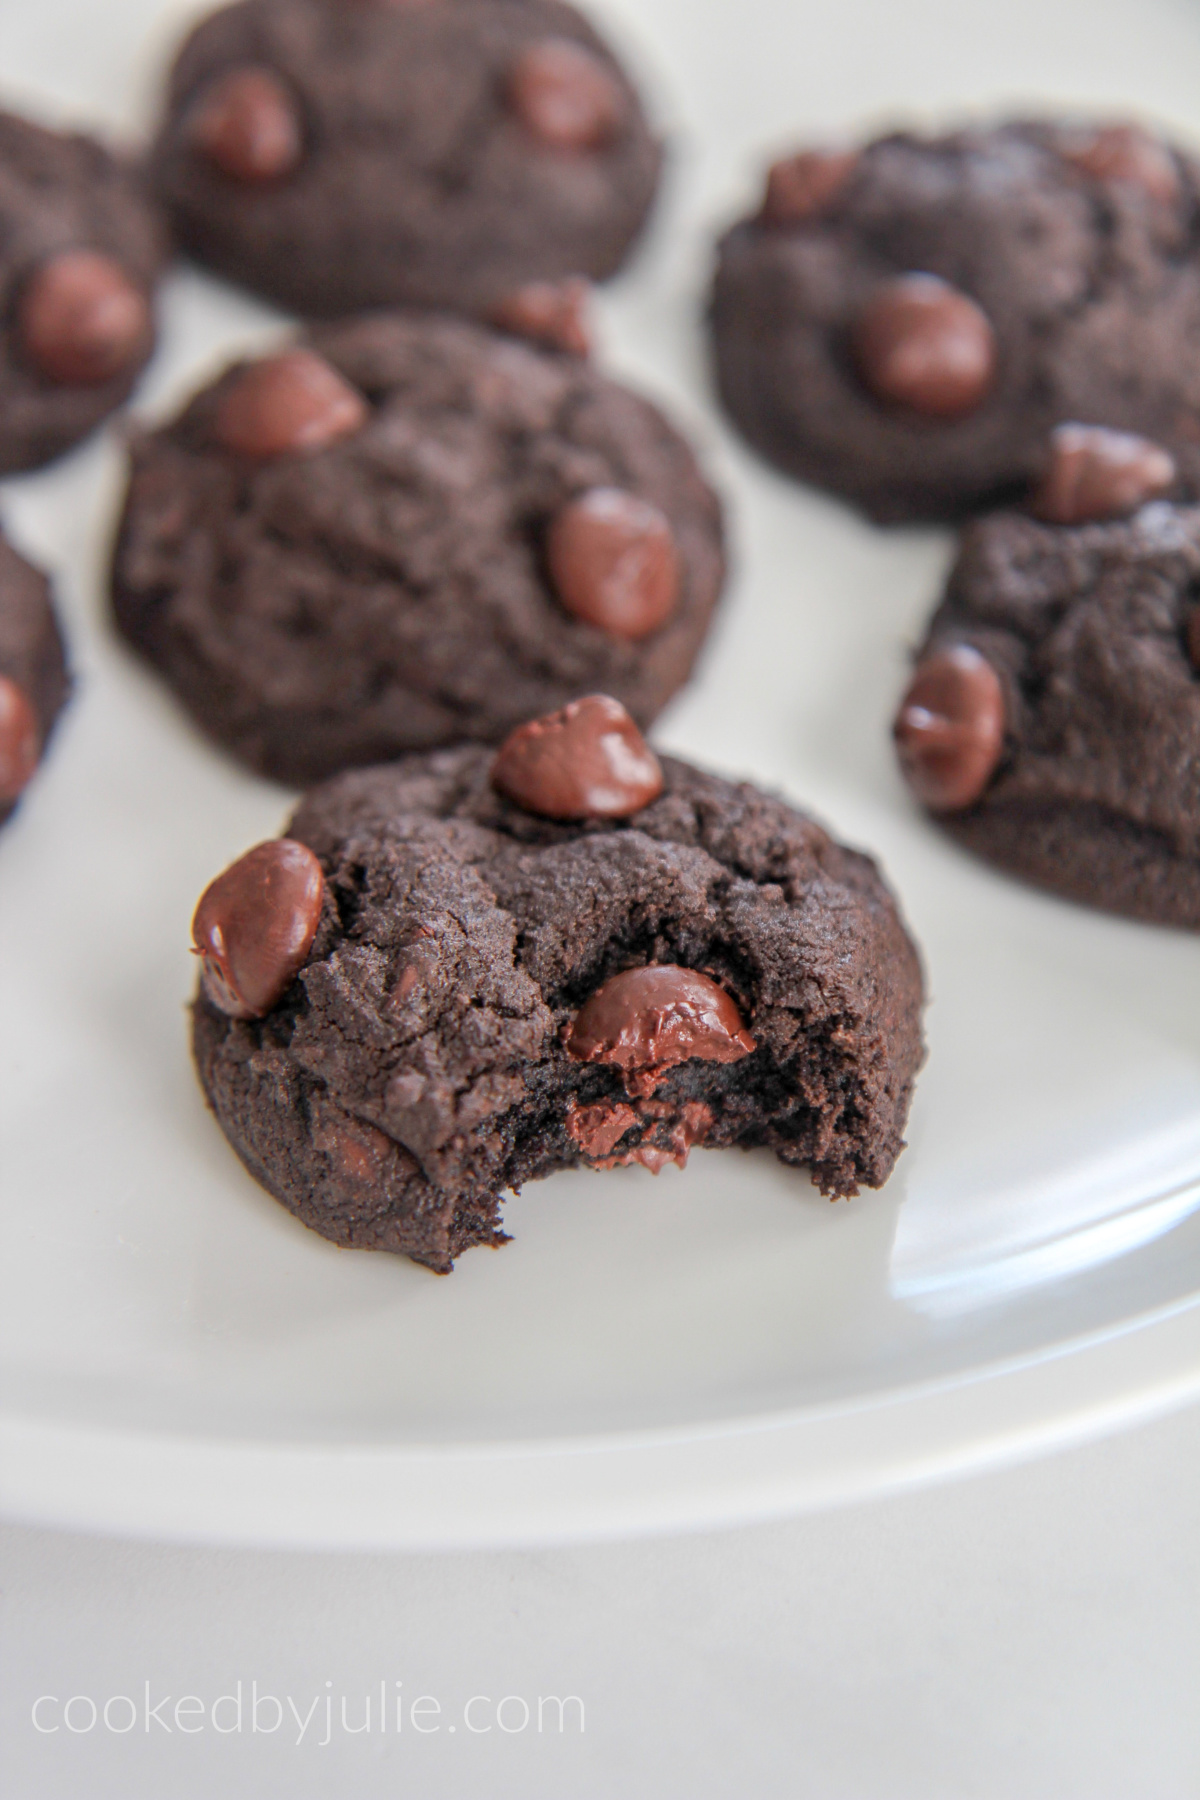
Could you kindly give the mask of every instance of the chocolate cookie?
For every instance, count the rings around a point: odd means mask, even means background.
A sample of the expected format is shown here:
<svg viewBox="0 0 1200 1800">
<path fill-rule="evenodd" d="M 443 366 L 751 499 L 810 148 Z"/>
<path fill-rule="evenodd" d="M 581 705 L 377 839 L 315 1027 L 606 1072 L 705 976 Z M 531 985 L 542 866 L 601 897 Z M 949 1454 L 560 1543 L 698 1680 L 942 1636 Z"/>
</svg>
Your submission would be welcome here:
<svg viewBox="0 0 1200 1800">
<path fill-rule="evenodd" d="M 154 348 L 152 294 L 166 251 L 158 218 L 133 171 L 87 137 L 57 134 L 7 113 L 0 113 L 0 475 L 36 467 L 76 444 L 125 400 Z"/>
<path fill-rule="evenodd" d="M 19 555 L 0 534 L 0 826 L 8 820 L 41 761 L 55 723 L 69 693 L 64 646 L 51 601 L 49 585 L 45 577 Z"/>
<path fill-rule="evenodd" d="M 594 696 L 517 732 L 498 754 L 469 745 L 345 775 L 306 797 L 283 839 L 257 848 L 216 881 L 201 901 L 194 930 L 204 969 L 194 1013 L 194 1049 L 202 1084 L 219 1122 L 250 1172 L 306 1224 L 341 1245 L 401 1252 L 442 1272 L 471 1244 L 499 1244 L 502 1191 L 565 1168 L 683 1162 L 691 1145 L 768 1147 L 836 1197 L 885 1182 L 898 1154 L 920 1052 L 921 977 L 916 954 L 876 868 L 780 800 L 650 753 L 616 703 Z"/>
<path fill-rule="evenodd" d="M 1146 504 L 1129 519 L 1057 527 L 1008 511 L 971 524 L 895 725 L 901 764 L 914 791 L 955 838 L 1001 867 L 1073 899 L 1142 919 L 1200 929 L 1200 633 L 1196 602 L 1200 586 L 1200 507 Z"/>
<path fill-rule="evenodd" d="M 761 211 L 735 226 L 721 243 L 712 308 L 716 370 L 723 402 L 750 443 L 784 470 L 848 498 L 877 520 L 947 519 L 1021 498 L 1042 479 L 1052 429 L 1074 421 L 1142 434 L 1165 446 L 1178 463 L 1178 494 L 1200 495 L 1200 367 L 1192 348 L 1200 338 L 1200 166 L 1140 127 L 1023 122 L 929 139 L 893 134 L 856 151 L 806 151 L 773 167 Z"/>
<path fill-rule="evenodd" d="M 157 181 L 183 243 L 199 260 L 306 316 L 332 317 L 400 303 L 483 314 L 524 284 L 576 274 L 606 278 L 621 265 L 650 208 L 662 158 L 630 81 L 591 26 L 561 0 L 244 0 L 205 19 L 185 44 L 171 78 L 168 108 L 156 151 Z"/>
<path fill-rule="evenodd" d="M 724 578 L 719 508 L 686 445 L 652 406 L 594 372 L 583 359 L 445 316 L 379 315 L 315 331 L 302 348 L 232 371 L 198 397 L 177 422 L 137 443 L 114 572 L 119 627 L 160 668 L 200 725 L 254 768 L 299 786 L 345 768 L 468 738 L 496 741 L 518 722 L 596 688 L 614 693 L 645 726 L 689 675 Z"/>
</svg>

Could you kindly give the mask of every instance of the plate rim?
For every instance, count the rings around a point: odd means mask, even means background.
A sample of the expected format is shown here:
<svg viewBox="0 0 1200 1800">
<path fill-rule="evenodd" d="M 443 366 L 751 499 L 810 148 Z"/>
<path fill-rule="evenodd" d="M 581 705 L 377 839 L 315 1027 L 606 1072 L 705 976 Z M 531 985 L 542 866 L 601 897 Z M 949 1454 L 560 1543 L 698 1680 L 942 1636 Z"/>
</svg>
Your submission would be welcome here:
<svg viewBox="0 0 1200 1800">
<path fill-rule="evenodd" d="M 1061 1344 L 890 1392 L 718 1423 L 573 1438 L 413 1445 L 247 1440 L 57 1424 L 0 1412 L 0 1515 L 18 1524 L 170 1542 L 284 1550 L 430 1551 L 519 1549 L 738 1527 L 833 1508 L 1000 1467 L 1092 1440 L 1200 1400 L 1200 1298 L 1200 1292 Z"/>
</svg>

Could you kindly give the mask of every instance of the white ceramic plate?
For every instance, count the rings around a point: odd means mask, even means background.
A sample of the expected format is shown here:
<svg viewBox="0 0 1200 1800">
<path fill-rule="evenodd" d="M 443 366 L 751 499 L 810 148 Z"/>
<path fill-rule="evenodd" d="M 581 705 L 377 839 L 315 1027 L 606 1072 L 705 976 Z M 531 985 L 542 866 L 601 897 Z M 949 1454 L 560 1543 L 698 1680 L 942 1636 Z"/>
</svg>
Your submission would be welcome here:
<svg viewBox="0 0 1200 1800">
<path fill-rule="evenodd" d="M 729 495 L 740 569 L 701 678 L 661 724 L 661 743 L 781 787 L 882 856 L 926 952 L 934 1004 L 908 1151 L 886 1192 L 833 1207 L 767 1157 L 697 1154 L 686 1173 L 573 1174 L 531 1188 L 507 1209 L 516 1242 L 498 1254 L 473 1251 L 445 1282 L 398 1260 L 337 1251 L 297 1225 L 246 1177 L 203 1108 L 185 1053 L 188 917 L 204 881 L 247 845 L 277 830 L 289 797 L 240 775 L 194 737 L 165 695 L 108 637 L 101 576 L 121 476 L 118 434 L 3 492 L 3 517 L 21 546 L 56 572 L 81 684 L 48 766 L 0 846 L 0 1089 L 4 1248 L 0 1264 L 0 1499 L 12 1515 L 85 1527 L 273 1543 L 417 1545 L 524 1542 L 741 1519 L 846 1498 L 1068 1440 L 1200 1391 L 1200 958 L 1194 938 L 1105 919 L 1023 890 L 963 858 L 914 813 L 891 766 L 887 727 L 910 645 L 936 596 L 952 544 L 943 533 L 881 534 L 755 465 L 724 432 L 706 394 L 698 317 L 710 229 L 749 195 L 763 151 L 796 136 L 1045 100 L 1158 114 L 1183 133 L 1200 131 L 1200 16 L 1171 0 L 1012 0 L 1006 8 L 946 1 L 616 0 L 601 8 L 659 95 L 678 145 L 673 178 L 647 253 L 601 308 L 611 364 L 672 404 L 697 433 Z M 0 61 L 11 98 L 50 113 L 133 127 L 148 111 L 154 73 L 186 11 L 166 0 L 3 0 Z M 271 340 L 281 322 L 215 283 L 180 273 L 167 292 L 165 345 L 139 404 L 161 411 L 233 350 Z"/>
</svg>

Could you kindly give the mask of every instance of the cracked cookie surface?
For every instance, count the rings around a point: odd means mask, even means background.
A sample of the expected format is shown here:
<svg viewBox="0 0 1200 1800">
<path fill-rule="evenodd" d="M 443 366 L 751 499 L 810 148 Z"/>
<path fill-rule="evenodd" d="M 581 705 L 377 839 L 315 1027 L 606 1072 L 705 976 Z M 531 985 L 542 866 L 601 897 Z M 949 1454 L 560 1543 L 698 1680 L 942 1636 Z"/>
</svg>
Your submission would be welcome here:
<svg viewBox="0 0 1200 1800">
<path fill-rule="evenodd" d="M 305 1223 L 342 1245 L 399 1251 L 442 1271 L 469 1245 L 501 1242 L 502 1191 L 567 1167 L 681 1161 L 693 1145 L 766 1147 L 837 1196 L 886 1181 L 899 1151 L 921 1050 L 922 981 L 916 953 L 876 867 L 780 800 L 665 758 L 662 795 L 625 823 L 555 824 L 522 811 L 490 786 L 490 752 L 471 745 L 345 775 L 306 796 L 287 833 L 319 857 L 328 892 L 307 964 L 264 1019 L 233 1020 L 200 995 L 194 1007 L 194 1047 L 202 1083 L 221 1125 L 250 1171 Z M 659 964 L 699 972 L 746 1024 L 748 1035 L 726 1059 L 665 1060 L 652 1081 L 571 1053 L 570 1029 L 591 997 L 621 972 Z"/>
</svg>

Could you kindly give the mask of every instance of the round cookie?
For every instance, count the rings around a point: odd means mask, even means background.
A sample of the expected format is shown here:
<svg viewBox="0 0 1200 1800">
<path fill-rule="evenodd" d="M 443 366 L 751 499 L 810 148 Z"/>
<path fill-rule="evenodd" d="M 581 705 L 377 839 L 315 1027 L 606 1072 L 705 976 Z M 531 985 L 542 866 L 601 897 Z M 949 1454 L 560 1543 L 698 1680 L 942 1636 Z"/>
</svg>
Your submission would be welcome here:
<svg viewBox="0 0 1200 1800">
<path fill-rule="evenodd" d="M 1200 633 L 1196 602 L 1200 572 L 1200 508 L 1156 501 L 1123 519 L 1056 527 L 1010 511 L 972 523 L 896 720 L 897 748 L 909 785 L 947 831 L 971 850 L 1023 878 L 1080 902 L 1145 920 L 1200 930 Z"/>
<path fill-rule="evenodd" d="M 398 1251 L 441 1272 L 468 1246 L 500 1243 L 502 1192 L 564 1168 L 683 1162 L 692 1145 L 767 1147 L 836 1197 L 885 1182 L 897 1157 L 921 1053 L 922 980 L 917 956 L 877 868 L 780 800 L 665 758 L 647 802 L 644 746 L 612 701 L 595 696 L 524 730 L 498 754 L 470 744 L 346 775 L 306 796 L 284 839 L 255 850 L 214 883 L 196 911 L 196 942 L 205 962 L 192 1022 L 197 1069 L 215 1116 L 249 1171 L 306 1224 L 342 1246 Z M 565 821 L 532 810 L 600 783 L 604 813 Z M 522 804 L 504 796 L 515 770 L 527 780 Z M 530 738 L 547 753 L 531 779 Z"/>
<path fill-rule="evenodd" d="M 0 826 L 10 818 L 43 757 L 54 726 L 70 692 L 63 641 L 52 604 L 48 580 L 0 537 Z"/>
<path fill-rule="evenodd" d="M 1177 458 L 1181 493 L 1200 493 L 1200 368 L 1192 348 L 1200 337 L 1200 166 L 1141 127 L 1026 122 L 926 139 L 898 133 L 854 151 L 807 151 L 774 166 L 760 212 L 734 226 L 720 245 L 711 318 L 717 380 L 725 406 L 750 443 L 785 471 L 845 497 L 880 522 L 952 518 L 1021 498 L 1041 478 L 1051 430 L 1068 421 L 1118 428 L 1154 439 Z"/>
<path fill-rule="evenodd" d="M 0 475 L 39 466 L 77 443 L 125 401 L 154 347 L 152 293 L 166 255 L 165 240 L 157 215 L 133 170 L 87 137 L 55 133 L 8 113 L 0 113 Z"/>
<path fill-rule="evenodd" d="M 576 274 L 603 279 L 618 270 L 645 221 L 657 185 L 662 157 L 629 79 L 589 23 L 561 0 L 242 0 L 201 22 L 178 56 L 155 156 L 156 182 L 186 249 L 219 272 L 307 316 L 330 317 L 399 304 L 486 314 L 516 288 Z"/>
<path fill-rule="evenodd" d="M 585 360 L 449 317 L 391 314 L 320 328 L 298 350 L 226 373 L 172 424 L 134 444 L 131 481 L 115 559 L 115 609 L 121 631 L 161 670 L 201 727 L 257 771 L 300 786 L 345 768 L 468 738 L 497 741 L 518 722 L 597 688 L 615 694 L 644 727 L 688 676 L 718 599 L 724 570 L 719 506 L 684 441 L 651 405 L 596 373 Z"/>
</svg>

